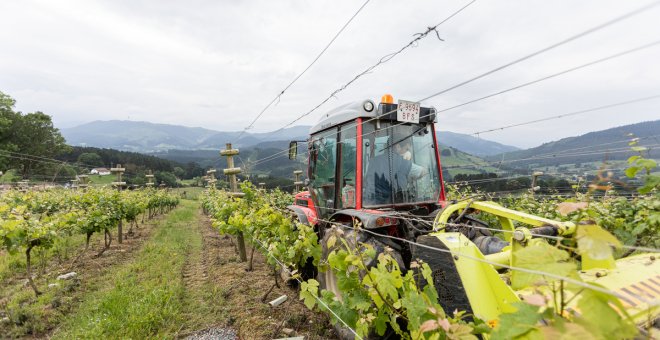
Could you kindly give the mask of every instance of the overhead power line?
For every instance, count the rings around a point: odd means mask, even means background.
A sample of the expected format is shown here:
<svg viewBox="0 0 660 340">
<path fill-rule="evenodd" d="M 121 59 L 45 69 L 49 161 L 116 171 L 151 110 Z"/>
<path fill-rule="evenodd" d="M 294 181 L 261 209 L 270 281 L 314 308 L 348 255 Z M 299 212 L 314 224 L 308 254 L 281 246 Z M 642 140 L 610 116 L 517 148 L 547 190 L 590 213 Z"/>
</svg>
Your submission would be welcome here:
<svg viewBox="0 0 660 340">
<path fill-rule="evenodd" d="M 254 125 L 260 118 L 274 103 L 280 99 L 283 94 L 315 64 L 334 42 L 339 36 L 370 1 L 371 0 L 366 0 L 362 5 L 351 17 L 342 27 L 322 50 L 309 65 L 288 84 L 277 96 L 263 108 L 260 112 L 251 122 L 248 126 L 243 129 L 236 139 L 237 142 L 247 130 L 251 129 Z"/>
<path fill-rule="evenodd" d="M 438 96 L 468 84 L 502 70 L 532 58 L 573 41 L 600 30 L 619 22 L 625 20 L 642 13 L 660 4 L 660 0 L 652 3 L 596 26 L 546 47 L 505 64 L 491 70 L 442 90 L 420 100 L 417 102 L 421 102 Z"/>
<path fill-rule="evenodd" d="M 437 113 L 441 113 L 483 100 L 531 85 L 559 76 L 591 66 L 623 56 L 649 48 L 660 44 L 660 40 L 647 44 L 614 54 L 607 57 L 598 59 L 575 67 L 570 68 L 560 72 L 556 73 L 531 81 L 500 91 L 484 96 L 444 109 L 438 110 Z"/>
<path fill-rule="evenodd" d="M 320 107 L 340 92 L 344 90 L 353 83 L 363 76 L 370 73 L 379 66 L 391 60 L 405 50 L 417 44 L 421 40 L 427 37 L 433 31 L 440 40 L 441 40 L 437 31 L 437 28 L 461 12 L 469 6 L 473 4 L 477 0 L 473 0 L 462 7 L 434 26 L 426 28 L 428 29 L 422 33 L 415 34 L 416 38 L 412 40 L 397 51 L 384 56 L 377 62 L 355 76 L 349 81 L 332 92 L 331 94 L 310 110 L 297 117 L 297 118 L 275 131 L 276 132 L 280 131 L 288 127 L 317 110 Z"/>
<path fill-rule="evenodd" d="M 545 121 L 573 116 L 586 113 L 597 111 L 614 107 L 636 103 L 660 98 L 660 95 L 655 95 L 616 103 L 610 104 L 588 109 L 576 111 L 568 113 L 556 115 L 530 121 L 508 125 L 496 128 L 479 131 L 472 133 L 472 135 L 478 135 L 491 132 L 498 131 L 510 128 L 533 124 Z"/>
</svg>

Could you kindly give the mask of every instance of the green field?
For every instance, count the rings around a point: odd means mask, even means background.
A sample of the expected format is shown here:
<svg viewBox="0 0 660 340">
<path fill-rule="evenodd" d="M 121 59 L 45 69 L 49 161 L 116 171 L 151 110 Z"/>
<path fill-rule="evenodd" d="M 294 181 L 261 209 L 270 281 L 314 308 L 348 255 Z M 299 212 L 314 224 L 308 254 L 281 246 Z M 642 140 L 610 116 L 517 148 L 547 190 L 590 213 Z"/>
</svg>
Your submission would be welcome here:
<svg viewBox="0 0 660 340">
<path fill-rule="evenodd" d="M 496 172 L 497 168 L 489 165 L 488 162 L 476 156 L 465 153 L 453 148 L 442 147 L 441 163 L 443 168 L 447 170 L 452 177 L 458 174 L 476 174 L 492 172 Z M 450 156 L 446 156 L 449 152 Z"/>
<path fill-rule="evenodd" d="M 112 182 L 116 181 L 116 176 L 110 175 L 100 176 L 102 175 L 90 175 L 88 176 L 89 182 L 90 184 L 99 186 L 106 185 L 110 185 L 113 183 Z"/>
</svg>

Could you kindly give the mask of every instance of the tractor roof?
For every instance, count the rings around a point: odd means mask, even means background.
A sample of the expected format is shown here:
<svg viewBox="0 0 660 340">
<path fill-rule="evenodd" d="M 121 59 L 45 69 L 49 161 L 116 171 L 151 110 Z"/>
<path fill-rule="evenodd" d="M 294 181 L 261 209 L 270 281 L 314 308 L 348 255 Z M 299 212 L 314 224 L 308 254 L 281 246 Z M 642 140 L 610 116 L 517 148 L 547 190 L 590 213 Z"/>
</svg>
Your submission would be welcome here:
<svg viewBox="0 0 660 340">
<path fill-rule="evenodd" d="M 359 117 L 366 117 L 370 118 L 378 115 L 377 105 L 372 101 L 366 98 L 365 100 L 352 102 L 338 107 L 322 115 L 318 123 L 310 129 L 310 135 L 315 133 L 341 124 L 342 123 L 353 120 Z M 364 104 L 367 102 L 371 102 L 373 108 L 370 113 L 364 109 Z"/>
</svg>

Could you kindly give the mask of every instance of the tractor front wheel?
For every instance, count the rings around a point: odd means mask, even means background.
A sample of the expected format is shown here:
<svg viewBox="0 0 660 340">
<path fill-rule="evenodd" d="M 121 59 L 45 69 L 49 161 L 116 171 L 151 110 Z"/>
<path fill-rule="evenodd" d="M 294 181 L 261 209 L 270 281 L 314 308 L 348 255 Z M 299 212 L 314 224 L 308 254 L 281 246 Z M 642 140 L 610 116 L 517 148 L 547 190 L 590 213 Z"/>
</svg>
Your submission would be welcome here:
<svg viewBox="0 0 660 340">
<path fill-rule="evenodd" d="M 372 246 L 376 252 L 376 254 L 373 259 L 367 259 L 365 264 L 367 269 L 371 268 L 377 264 L 378 255 L 385 251 L 386 245 L 371 234 L 347 227 L 339 226 L 333 226 L 325 231 L 321 244 L 322 248 L 321 263 L 328 263 L 328 259 L 331 252 L 344 246 L 344 240 L 351 250 L 356 249 L 361 244 L 368 244 Z M 320 290 L 327 290 L 335 294 L 338 300 L 343 302 L 343 297 L 338 285 L 338 278 L 328 264 L 325 271 L 319 271 L 317 278 Z M 339 320 L 334 326 L 335 331 L 340 339 L 355 339 L 354 333 L 349 329 Z M 392 250 L 391 254 L 403 270 L 403 260 L 400 254 Z M 332 247 L 328 247 L 328 241 L 334 234 L 336 241 Z M 361 278 L 366 273 L 360 273 Z M 389 328 L 387 333 L 393 332 Z"/>
</svg>

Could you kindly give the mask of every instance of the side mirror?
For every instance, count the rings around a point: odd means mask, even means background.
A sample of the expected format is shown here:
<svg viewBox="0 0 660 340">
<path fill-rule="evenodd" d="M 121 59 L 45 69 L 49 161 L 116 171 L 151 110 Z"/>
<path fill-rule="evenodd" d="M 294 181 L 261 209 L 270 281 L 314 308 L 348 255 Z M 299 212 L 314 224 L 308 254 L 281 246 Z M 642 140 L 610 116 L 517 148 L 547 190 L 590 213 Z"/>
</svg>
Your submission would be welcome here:
<svg viewBox="0 0 660 340">
<path fill-rule="evenodd" d="M 291 141 L 289 145 L 289 159 L 291 160 L 295 160 L 297 156 L 297 149 L 298 143 L 295 141 Z"/>
</svg>

